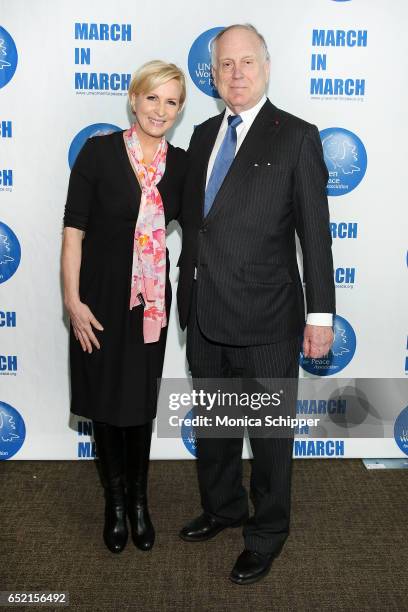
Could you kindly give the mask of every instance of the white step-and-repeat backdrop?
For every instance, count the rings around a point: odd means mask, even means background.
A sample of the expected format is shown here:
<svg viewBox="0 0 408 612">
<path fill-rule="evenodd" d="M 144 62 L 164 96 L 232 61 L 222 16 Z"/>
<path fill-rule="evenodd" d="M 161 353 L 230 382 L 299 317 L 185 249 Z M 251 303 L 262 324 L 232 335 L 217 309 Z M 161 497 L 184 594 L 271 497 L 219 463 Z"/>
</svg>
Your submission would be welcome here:
<svg viewBox="0 0 408 612">
<path fill-rule="evenodd" d="M 372 393 L 368 390 L 365 416 L 394 420 L 390 436 L 366 439 L 351 436 L 352 418 L 343 440 L 311 440 L 295 444 L 294 456 L 395 457 L 408 455 L 408 399 L 392 379 L 402 379 L 408 371 L 407 318 L 407 239 L 406 208 L 407 112 L 407 6 L 405 0 L 395 0 L 391 7 L 382 0 L 260 0 L 250 3 L 158 0 L 154 5 L 109 0 L 0 0 L 0 459 L 55 459 L 90 458 L 93 454 L 89 423 L 69 417 L 68 332 L 61 299 L 60 254 L 63 212 L 70 167 L 86 137 L 129 126 L 126 91 L 133 71 L 145 61 L 158 58 L 176 63 L 186 71 L 189 95 L 183 115 L 169 137 L 173 144 L 186 148 L 194 126 L 223 108 L 210 83 L 209 42 L 221 27 L 236 22 L 252 22 L 266 37 L 272 58 L 269 96 L 276 105 L 319 126 L 330 177 L 328 186 L 337 294 L 336 340 L 329 360 L 301 361 L 301 376 L 385 379 Z M 164 373 L 167 378 L 186 376 L 184 335 L 180 332 L 173 303 Z M 152 458 L 193 458 L 194 441 L 188 438 L 159 439 L 154 435 Z M 176 262 L 180 248 L 180 233 L 176 224 L 169 231 L 173 287 L 177 281 Z M 322 398 L 301 409 L 311 414 L 330 409 Z M 338 402 L 331 410 L 344 413 L 345 406 Z"/>
</svg>

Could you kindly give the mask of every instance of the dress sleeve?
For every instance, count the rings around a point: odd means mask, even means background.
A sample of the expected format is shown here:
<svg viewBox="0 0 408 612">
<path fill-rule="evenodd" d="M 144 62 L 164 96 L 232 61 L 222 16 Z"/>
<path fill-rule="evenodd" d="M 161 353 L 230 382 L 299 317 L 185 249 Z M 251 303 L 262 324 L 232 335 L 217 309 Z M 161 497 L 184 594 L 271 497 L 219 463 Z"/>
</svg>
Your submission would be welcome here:
<svg viewBox="0 0 408 612">
<path fill-rule="evenodd" d="M 80 151 L 73 166 L 70 177 L 64 216 L 64 227 L 72 227 L 86 232 L 92 204 L 95 194 L 96 174 L 95 169 L 96 165 L 94 144 L 95 138 L 89 138 Z"/>
</svg>

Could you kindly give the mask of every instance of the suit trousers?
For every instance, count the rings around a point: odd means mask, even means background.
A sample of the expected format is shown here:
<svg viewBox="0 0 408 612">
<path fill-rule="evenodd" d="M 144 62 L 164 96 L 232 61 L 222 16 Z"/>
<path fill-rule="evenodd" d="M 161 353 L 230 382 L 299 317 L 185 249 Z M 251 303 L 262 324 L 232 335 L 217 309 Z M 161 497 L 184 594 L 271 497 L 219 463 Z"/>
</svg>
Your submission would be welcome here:
<svg viewBox="0 0 408 612">
<path fill-rule="evenodd" d="M 244 429 L 241 437 L 218 438 L 197 437 L 197 467 L 202 509 L 220 522 L 226 524 L 243 521 L 243 534 L 246 548 L 266 554 L 279 552 L 289 533 L 292 455 L 293 449 L 293 434 L 286 437 L 260 437 L 248 434 L 253 456 L 250 484 L 250 493 L 255 512 L 249 519 L 248 495 L 242 483 L 242 456 Z M 197 320 L 196 307 L 196 289 L 195 285 L 187 331 L 187 357 L 193 378 L 215 379 L 220 378 L 264 378 L 289 378 L 297 385 L 301 339 L 297 337 L 272 344 L 240 347 L 220 344 L 206 338 L 201 331 Z M 295 410 L 296 389 L 290 400 Z"/>
</svg>

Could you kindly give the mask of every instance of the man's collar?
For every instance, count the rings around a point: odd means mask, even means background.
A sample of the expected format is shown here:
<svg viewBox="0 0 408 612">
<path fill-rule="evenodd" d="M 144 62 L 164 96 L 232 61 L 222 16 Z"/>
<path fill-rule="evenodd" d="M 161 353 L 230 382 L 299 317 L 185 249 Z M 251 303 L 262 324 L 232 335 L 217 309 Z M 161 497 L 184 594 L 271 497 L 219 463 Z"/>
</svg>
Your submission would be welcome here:
<svg viewBox="0 0 408 612">
<path fill-rule="evenodd" d="M 242 111 L 239 114 L 242 119 L 243 123 L 251 123 L 255 118 L 258 113 L 267 100 L 265 93 L 257 104 L 248 110 Z M 224 117 L 225 122 L 230 115 L 236 115 L 227 105 L 226 110 Z"/>
</svg>

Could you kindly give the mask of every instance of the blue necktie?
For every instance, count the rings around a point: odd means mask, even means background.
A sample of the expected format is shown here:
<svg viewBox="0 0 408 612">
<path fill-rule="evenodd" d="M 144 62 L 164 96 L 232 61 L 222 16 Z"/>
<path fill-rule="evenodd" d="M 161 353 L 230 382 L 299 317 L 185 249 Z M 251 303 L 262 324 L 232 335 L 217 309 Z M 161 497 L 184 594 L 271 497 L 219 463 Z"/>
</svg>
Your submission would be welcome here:
<svg viewBox="0 0 408 612">
<path fill-rule="evenodd" d="M 242 118 L 238 115 L 232 115 L 228 117 L 228 128 L 220 148 L 217 154 L 208 184 L 205 192 L 204 217 L 208 215 L 217 194 L 232 163 L 234 159 L 237 140 L 236 127 L 242 122 Z"/>
</svg>

